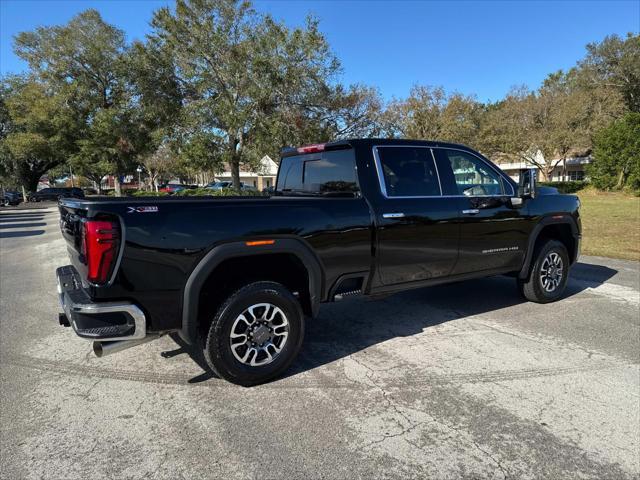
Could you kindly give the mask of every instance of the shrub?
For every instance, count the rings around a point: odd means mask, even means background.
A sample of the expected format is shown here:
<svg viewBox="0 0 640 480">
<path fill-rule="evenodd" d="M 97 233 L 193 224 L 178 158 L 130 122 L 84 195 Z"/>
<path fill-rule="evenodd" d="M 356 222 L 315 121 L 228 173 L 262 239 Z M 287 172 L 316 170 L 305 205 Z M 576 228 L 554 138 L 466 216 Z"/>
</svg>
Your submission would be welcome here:
<svg viewBox="0 0 640 480">
<path fill-rule="evenodd" d="M 640 191 L 640 113 L 631 112 L 596 134 L 594 141 L 594 161 L 587 166 L 590 177 L 597 188 L 604 189 L 628 189 L 634 191 Z"/>
<path fill-rule="evenodd" d="M 552 187 L 558 189 L 559 193 L 566 194 L 570 194 L 575 193 L 583 189 L 589 185 L 589 182 L 585 181 L 566 181 L 562 182 L 539 182 L 539 185 L 544 186 Z"/>
<path fill-rule="evenodd" d="M 260 192 L 248 190 L 244 191 L 238 191 L 231 188 L 226 188 L 219 190 L 214 190 L 206 188 L 200 188 L 196 189 L 189 189 L 180 191 L 174 194 L 177 196 L 263 196 L 264 194 Z"/>
<path fill-rule="evenodd" d="M 159 192 L 143 190 L 132 191 L 131 196 L 137 197 L 156 196 L 168 196 L 168 192 Z"/>
</svg>

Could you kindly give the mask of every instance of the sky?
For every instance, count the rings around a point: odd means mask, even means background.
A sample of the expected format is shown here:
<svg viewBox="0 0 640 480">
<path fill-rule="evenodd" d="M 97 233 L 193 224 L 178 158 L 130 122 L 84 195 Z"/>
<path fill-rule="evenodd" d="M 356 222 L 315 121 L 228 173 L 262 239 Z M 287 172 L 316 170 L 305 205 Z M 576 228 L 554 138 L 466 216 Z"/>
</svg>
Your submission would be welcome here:
<svg viewBox="0 0 640 480">
<path fill-rule="evenodd" d="M 523 85 L 536 89 L 550 72 L 572 67 L 585 53 L 585 45 L 613 34 L 639 33 L 640 29 L 640 0 L 618 1 L 542 1 L 414 1 L 368 0 L 350 1 L 328 0 L 258 0 L 253 3 L 258 11 L 267 12 L 291 26 L 301 26 L 309 12 L 320 19 L 320 27 L 342 64 L 341 81 L 347 84 L 360 83 L 378 87 L 385 99 L 407 97 L 412 84 L 442 86 L 449 92 L 455 91 L 475 96 L 482 101 L 498 101 L 514 86 Z M 142 39 L 150 30 L 149 22 L 154 10 L 173 1 L 152 0 L 0 0 L 0 74 L 16 73 L 26 70 L 26 65 L 12 52 L 12 39 L 17 33 L 41 26 L 66 23 L 72 16 L 87 8 L 97 8 L 105 20 L 124 30 L 129 40 Z"/>
</svg>

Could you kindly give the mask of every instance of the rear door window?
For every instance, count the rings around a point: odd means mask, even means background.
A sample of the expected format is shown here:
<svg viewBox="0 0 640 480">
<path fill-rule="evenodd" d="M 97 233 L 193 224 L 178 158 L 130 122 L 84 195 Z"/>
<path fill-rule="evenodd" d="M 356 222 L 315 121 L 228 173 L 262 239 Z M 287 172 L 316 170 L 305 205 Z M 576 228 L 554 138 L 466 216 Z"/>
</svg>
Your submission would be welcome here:
<svg viewBox="0 0 640 480">
<path fill-rule="evenodd" d="M 380 173 L 383 177 L 382 187 L 387 197 L 418 197 L 441 196 L 441 189 L 437 169 L 432 152 L 430 148 L 403 146 L 395 147 L 379 147 L 375 149 L 379 166 Z"/>
</svg>

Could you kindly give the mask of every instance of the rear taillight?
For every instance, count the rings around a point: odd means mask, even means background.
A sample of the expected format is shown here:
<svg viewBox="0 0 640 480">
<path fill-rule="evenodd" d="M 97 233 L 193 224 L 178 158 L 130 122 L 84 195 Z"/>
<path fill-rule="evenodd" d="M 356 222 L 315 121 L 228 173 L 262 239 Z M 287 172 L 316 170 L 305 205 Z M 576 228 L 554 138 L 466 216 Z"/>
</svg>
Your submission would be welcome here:
<svg viewBox="0 0 640 480">
<path fill-rule="evenodd" d="M 117 257 L 119 242 L 119 237 L 118 224 L 114 222 L 101 220 L 90 220 L 85 222 L 83 228 L 82 251 L 87 267 L 87 280 L 95 284 L 103 284 L 107 282 L 115 264 Z"/>
</svg>

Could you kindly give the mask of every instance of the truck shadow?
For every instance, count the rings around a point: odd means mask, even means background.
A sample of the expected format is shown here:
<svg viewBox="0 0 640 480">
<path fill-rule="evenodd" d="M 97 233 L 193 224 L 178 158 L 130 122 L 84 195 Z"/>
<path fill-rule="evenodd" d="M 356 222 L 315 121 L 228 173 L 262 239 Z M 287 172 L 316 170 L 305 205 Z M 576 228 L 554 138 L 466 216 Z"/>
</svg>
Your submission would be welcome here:
<svg viewBox="0 0 640 480">
<path fill-rule="evenodd" d="M 355 299 L 322 306 L 319 317 L 307 323 L 305 341 L 298 358 L 284 376 L 290 376 L 307 371 L 349 356 L 357 352 L 397 337 L 410 337 L 440 324 L 492 312 L 526 303 L 519 293 L 514 278 L 499 276 L 402 292 L 380 300 Z M 578 263 L 573 268 L 563 299 L 573 296 L 589 288 L 595 288 L 613 277 L 618 271 L 604 266 Z"/>
<path fill-rule="evenodd" d="M 514 278 L 498 276 L 494 277 L 406 291 L 380 299 L 356 298 L 322 306 L 318 318 L 306 322 L 305 340 L 299 356 L 282 377 L 288 377 L 320 367 L 391 339 L 416 335 L 433 326 L 515 306 L 527 302 L 519 295 Z M 618 270 L 598 265 L 577 263 L 572 269 L 570 279 L 563 298 L 568 298 L 590 288 L 595 288 L 613 277 Z M 162 353 L 162 357 L 169 358 L 185 353 L 203 369 L 203 373 L 189 380 L 189 383 L 198 383 L 217 377 L 208 367 L 200 349 L 187 345 L 176 335 L 171 336 L 178 345 L 178 349 Z"/>
</svg>

